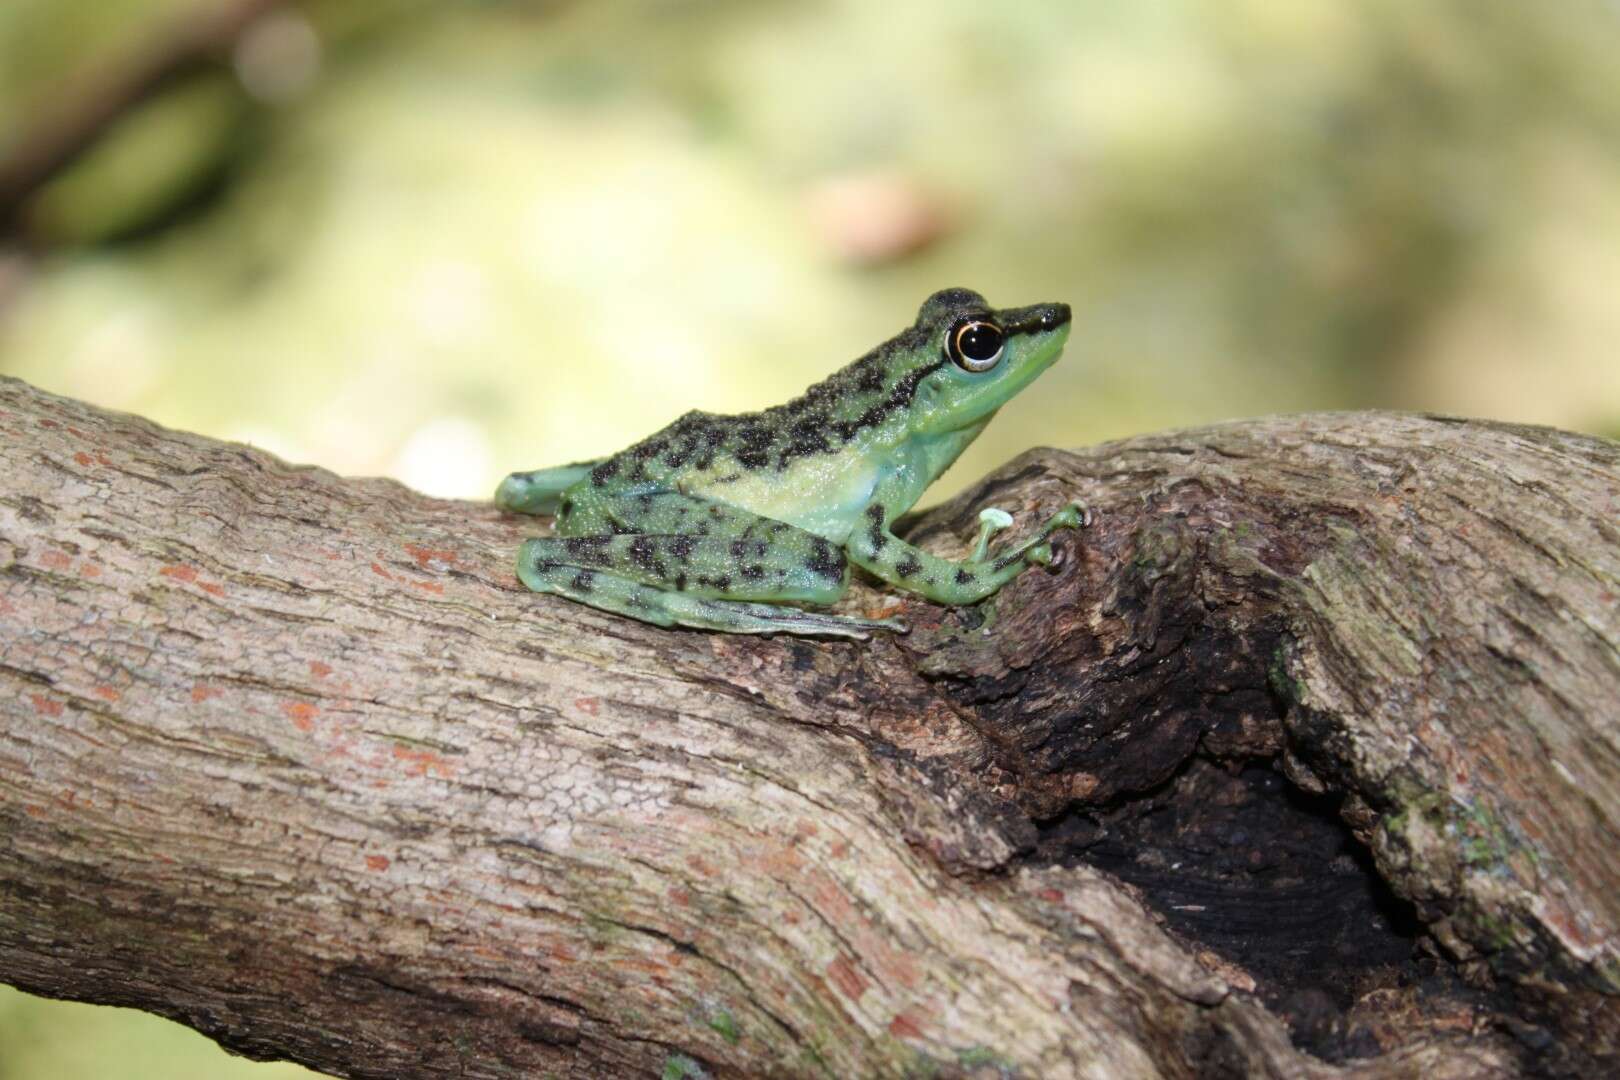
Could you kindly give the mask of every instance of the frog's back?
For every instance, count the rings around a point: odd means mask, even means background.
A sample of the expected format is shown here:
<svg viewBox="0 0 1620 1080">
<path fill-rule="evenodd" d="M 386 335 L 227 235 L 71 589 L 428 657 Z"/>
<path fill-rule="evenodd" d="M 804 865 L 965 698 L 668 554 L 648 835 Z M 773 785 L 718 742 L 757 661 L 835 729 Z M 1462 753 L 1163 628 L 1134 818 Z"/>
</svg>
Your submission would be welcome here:
<svg viewBox="0 0 1620 1080">
<path fill-rule="evenodd" d="M 764 482 L 819 458 L 845 457 L 903 438 L 904 416 L 921 380 L 944 362 L 916 367 L 892 364 L 892 354 L 915 347 L 908 332 L 886 343 L 784 404 L 758 412 L 728 415 L 692 410 L 656 433 L 596 465 L 581 485 L 622 490 L 643 490 L 676 485 L 720 489 L 752 477 Z"/>
<path fill-rule="evenodd" d="M 733 460 L 730 450 L 736 424 L 747 418 L 692 410 L 664 428 L 618 453 L 600 461 L 580 480 L 579 487 L 607 494 L 628 491 L 673 490 L 681 476 L 691 473 L 707 473 Z"/>
</svg>

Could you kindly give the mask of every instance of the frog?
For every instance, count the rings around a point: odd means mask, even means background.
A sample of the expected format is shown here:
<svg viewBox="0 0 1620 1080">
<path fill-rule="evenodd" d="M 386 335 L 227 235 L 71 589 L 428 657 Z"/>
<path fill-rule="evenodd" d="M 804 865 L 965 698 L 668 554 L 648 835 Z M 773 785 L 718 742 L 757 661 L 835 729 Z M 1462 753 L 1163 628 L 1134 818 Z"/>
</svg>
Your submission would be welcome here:
<svg viewBox="0 0 1620 1080">
<path fill-rule="evenodd" d="M 757 412 L 728 415 L 692 411 L 613 456 L 507 475 L 493 500 L 504 511 L 553 517 L 553 535 L 526 539 L 517 556 L 517 578 L 528 588 L 655 625 L 735 633 L 867 638 L 874 631 L 907 632 L 902 618 L 868 618 L 814 610 L 836 603 L 849 588 L 853 566 L 902 591 L 948 606 L 976 605 L 1032 566 L 1053 563 L 1052 534 L 1090 525 L 1090 513 L 1079 500 L 1062 507 L 1022 541 L 992 553 L 990 539 L 1014 520 L 1006 511 L 987 506 L 969 558 L 951 562 L 904 541 L 893 528 L 1007 403 L 1059 359 L 1070 332 L 1071 308 L 1060 302 L 996 309 L 973 290 L 949 287 L 926 298 L 913 324 L 788 402 Z"/>
</svg>

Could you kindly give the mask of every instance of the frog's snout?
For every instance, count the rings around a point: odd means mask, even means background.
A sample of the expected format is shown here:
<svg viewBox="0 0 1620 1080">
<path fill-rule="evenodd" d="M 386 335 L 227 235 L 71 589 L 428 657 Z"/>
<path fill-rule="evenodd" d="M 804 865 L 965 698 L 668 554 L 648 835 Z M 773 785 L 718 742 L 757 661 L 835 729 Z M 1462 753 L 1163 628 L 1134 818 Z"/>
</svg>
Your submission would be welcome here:
<svg viewBox="0 0 1620 1080">
<path fill-rule="evenodd" d="M 1002 313 L 1003 327 L 1008 333 L 1044 333 L 1057 330 L 1071 322 L 1071 310 L 1068 304 L 1054 302 L 1034 305 Z"/>
<path fill-rule="evenodd" d="M 1036 309 L 1036 322 L 1038 327 L 1043 330 L 1052 330 L 1070 322 L 1072 317 L 1070 306 L 1064 302 L 1039 305 Z"/>
</svg>

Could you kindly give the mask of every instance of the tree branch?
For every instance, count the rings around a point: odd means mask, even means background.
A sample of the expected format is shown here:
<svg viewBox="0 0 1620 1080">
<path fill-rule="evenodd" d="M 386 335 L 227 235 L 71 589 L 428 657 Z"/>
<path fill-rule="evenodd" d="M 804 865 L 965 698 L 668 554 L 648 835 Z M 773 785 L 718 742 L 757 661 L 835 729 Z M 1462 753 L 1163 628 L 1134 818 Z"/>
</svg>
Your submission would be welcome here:
<svg viewBox="0 0 1620 1080">
<path fill-rule="evenodd" d="M 979 609 L 907 604 L 910 636 L 830 643 L 660 630 L 522 590 L 511 572 L 516 546 L 538 523 L 373 480 L 349 480 L 0 381 L 0 978 L 37 993 L 136 1006 L 182 1020 L 237 1051 L 353 1076 L 1181 1076 L 1213 1073 L 1459 1077 L 1616 1066 L 1620 863 L 1613 857 L 1620 806 L 1620 446 L 1555 431 L 1377 413 L 1282 418 L 1023 457 L 922 521 L 911 536 L 941 553 L 965 551 L 986 502 L 1029 514 L 1083 495 L 1098 515 L 1048 572 L 1029 572 Z"/>
</svg>

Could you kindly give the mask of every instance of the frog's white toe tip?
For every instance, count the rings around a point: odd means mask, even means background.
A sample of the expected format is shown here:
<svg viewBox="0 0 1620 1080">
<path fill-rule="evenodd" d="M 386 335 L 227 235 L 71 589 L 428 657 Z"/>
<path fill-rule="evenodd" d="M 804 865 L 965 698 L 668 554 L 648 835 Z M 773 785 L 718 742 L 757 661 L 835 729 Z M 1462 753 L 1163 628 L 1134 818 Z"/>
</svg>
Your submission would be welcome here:
<svg viewBox="0 0 1620 1080">
<path fill-rule="evenodd" d="M 979 521 L 996 529 L 1006 528 L 1014 522 L 1012 515 L 998 508 L 992 507 L 986 507 L 979 512 Z"/>
</svg>

